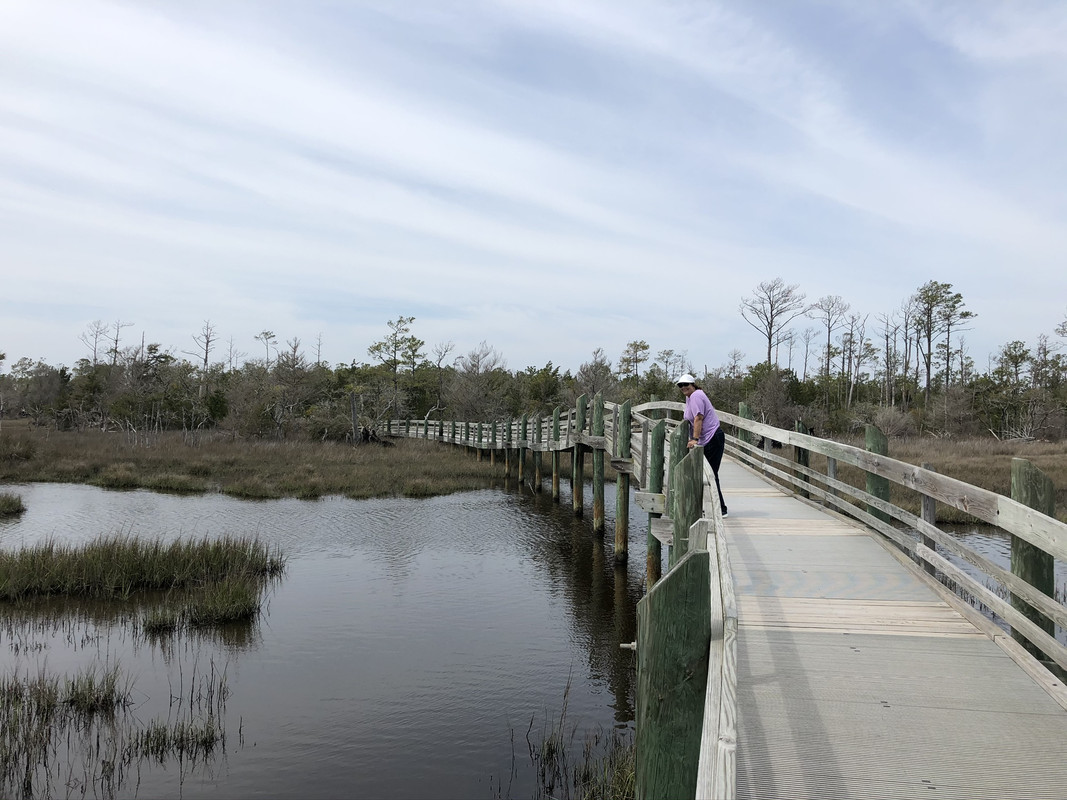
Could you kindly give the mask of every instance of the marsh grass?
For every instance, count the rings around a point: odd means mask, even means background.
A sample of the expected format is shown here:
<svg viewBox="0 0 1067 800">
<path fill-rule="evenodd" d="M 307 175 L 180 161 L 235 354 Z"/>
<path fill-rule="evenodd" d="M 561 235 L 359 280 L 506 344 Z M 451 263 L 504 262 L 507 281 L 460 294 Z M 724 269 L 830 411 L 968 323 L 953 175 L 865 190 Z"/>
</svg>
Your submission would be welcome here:
<svg viewBox="0 0 1067 800">
<path fill-rule="evenodd" d="M 126 536 L 107 536 L 81 546 L 62 545 L 53 540 L 14 551 L 0 551 L 0 601 L 15 602 L 38 596 L 62 595 L 75 597 L 124 599 L 138 591 L 163 591 L 211 585 L 217 582 L 276 577 L 284 571 L 285 558 L 256 539 L 227 537 L 215 540 L 146 541 Z"/>
<path fill-rule="evenodd" d="M 133 682 L 116 666 L 104 670 L 93 666 L 67 679 L 41 670 L 35 675 L 15 671 L 0 678 L 0 797 L 48 797 L 60 795 L 127 796 L 123 786 L 141 761 L 150 760 L 163 765 L 172 759 L 186 765 L 204 762 L 220 749 L 225 750 L 225 729 L 222 722 L 229 693 L 225 671 L 216 669 L 213 661 L 208 673 L 194 668 L 187 685 L 172 689 L 170 718 L 142 725 L 132 713 Z"/>
<path fill-rule="evenodd" d="M 552 719 L 544 718 L 539 732 L 534 732 L 535 721 L 532 717 L 526 734 L 530 764 L 536 772 L 535 798 L 557 800 L 632 800 L 635 796 L 635 752 L 632 731 L 606 730 L 599 726 L 579 739 L 578 726 L 567 719 L 570 688 L 568 680 L 559 715 Z M 510 797 L 510 790 L 498 785 L 496 797 Z"/>
<path fill-rule="evenodd" d="M 148 442 L 133 442 L 121 433 L 96 431 L 64 432 L 32 427 L 20 422 L 12 424 L 0 447 L 0 482 L 60 482 L 83 483 L 115 489 L 141 488 L 186 493 L 217 491 L 247 499 L 301 498 L 312 500 L 328 495 L 341 495 L 356 499 L 402 495 L 408 488 L 422 496 L 485 488 L 503 476 L 502 458 L 495 466 L 466 453 L 463 448 L 421 440 L 396 439 L 394 447 L 323 442 L 240 440 L 208 432 L 191 436 L 178 432 L 155 435 Z"/>
<path fill-rule="evenodd" d="M 8 492 L 0 492 L 0 517 L 11 516 L 16 516 L 24 512 L 26 508 L 20 495 Z"/>
</svg>

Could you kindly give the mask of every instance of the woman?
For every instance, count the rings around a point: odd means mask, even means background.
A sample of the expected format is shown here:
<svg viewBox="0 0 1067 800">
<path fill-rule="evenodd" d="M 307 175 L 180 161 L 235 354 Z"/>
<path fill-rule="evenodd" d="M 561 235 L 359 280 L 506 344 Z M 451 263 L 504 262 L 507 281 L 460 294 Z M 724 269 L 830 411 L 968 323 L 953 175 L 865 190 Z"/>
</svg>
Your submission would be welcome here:
<svg viewBox="0 0 1067 800">
<path fill-rule="evenodd" d="M 675 381 L 685 397 L 685 408 L 684 419 L 691 424 L 692 433 L 687 446 L 691 448 L 698 446 L 702 447 L 706 458 L 713 470 L 720 501 L 722 516 L 727 517 L 727 507 L 723 498 L 719 477 L 719 469 L 724 452 L 725 436 L 716 412 L 705 392 L 696 383 L 696 377 L 686 372 Z"/>
</svg>

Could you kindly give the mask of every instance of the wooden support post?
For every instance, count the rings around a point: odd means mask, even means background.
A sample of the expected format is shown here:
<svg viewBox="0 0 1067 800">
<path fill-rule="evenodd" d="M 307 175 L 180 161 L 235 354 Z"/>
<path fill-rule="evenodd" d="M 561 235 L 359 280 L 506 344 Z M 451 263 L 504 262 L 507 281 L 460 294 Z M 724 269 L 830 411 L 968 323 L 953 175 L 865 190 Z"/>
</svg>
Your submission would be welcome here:
<svg viewBox="0 0 1067 800">
<path fill-rule="evenodd" d="M 1011 464 L 1011 498 L 1050 517 L 1055 517 L 1055 488 L 1050 477 L 1025 459 L 1013 458 Z M 1011 572 L 1050 597 L 1054 597 L 1054 560 L 1052 555 L 1012 534 L 1011 541 Z M 1056 635 L 1053 621 L 1042 614 L 1013 593 L 1011 597 L 1012 606 L 1050 635 Z M 1043 660 L 1048 660 L 1044 653 L 1020 634 L 1013 630 L 1013 638 L 1020 643 L 1034 656 Z"/>
<path fill-rule="evenodd" d="M 744 402 L 738 402 L 738 416 L 744 419 L 753 420 L 752 415 L 748 404 Z M 750 444 L 752 443 L 752 435 L 750 431 L 738 428 L 737 437 L 740 441 Z"/>
<path fill-rule="evenodd" d="M 464 422 L 464 447 L 469 455 L 471 447 L 470 442 L 470 422 Z"/>
<path fill-rule="evenodd" d="M 490 447 L 490 465 L 495 467 L 496 461 L 497 435 L 497 422 L 494 420 L 491 424 Z"/>
<path fill-rule="evenodd" d="M 527 414 L 523 414 L 520 420 L 518 451 L 518 480 L 521 486 L 526 480 L 526 453 L 527 449 L 526 445 L 528 430 L 528 418 Z"/>
<path fill-rule="evenodd" d="M 505 480 L 510 479 L 513 473 L 513 462 L 512 439 L 511 433 L 512 427 L 512 422 L 510 418 L 505 421 L 505 425 L 503 435 L 503 440 L 505 459 Z"/>
<path fill-rule="evenodd" d="M 921 497 L 921 519 L 931 525 L 936 525 L 936 499 L 928 495 L 923 494 Z M 936 541 L 924 534 L 920 534 L 920 538 L 923 545 L 937 553 Z M 936 575 L 936 568 L 928 562 L 922 560 L 922 565 L 927 574 Z M 933 466 L 929 463 L 922 463 L 921 467 L 926 470 L 933 471 Z"/>
<path fill-rule="evenodd" d="M 411 420 L 409 416 L 405 421 L 405 437 L 410 438 Z"/>
<path fill-rule="evenodd" d="M 593 532 L 598 535 L 603 535 L 605 531 L 605 517 L 604 450 L 596 446 L 592 451 L 593 511 Z M 592 419 L 592 435 L 601 437 L 605 435 L 604 405 L 602 393 L 598 392 L 593 398 Z"/>
<path fill-rule="evenodd" d="M 624 471 L 617 474 L 616 485 L 615 524 L 615 563 L 619 564 L 628 560 L 628 533 L 630 486 L 630 475 Z M 630 401 L 625 401 L 621 407 L 615 406 L 618 414 L 615 430 L 617 439 L 616 454 L 619 459 L 631 459 L 631 432 L 632 422 Z"/>
<path fill-rule="evenodd" d="M 429 431 L 430 423 L 428 418 L 424 419 L 423 436 L 424 440 L 429 440 Z"/>
<path fill-rule="evenodd" d="M 866 428 L 865 443 L 867 451 L 879 455 L 888 455 L 888 440 L 884 433 L 874 425 L 867 424 Z M 889 502 L 890 498 L 890 483 L 888 478 L 868 472 L 866 480 L 866 491 L 876 498 Z M 884 522 L 890 522 L 890 516 L 868 504 L 867 511 L 876 518 Z"/>
<path fill-rule="evenodd" d="M 543 490 L 543 424 L 541 415 L 539 414 L 534 417 L 534 443 L 536 446 L 533 451 L 534 493 L 541 493 Z"/>
<path fill-rule="evenodd" d="M 451 443 L 456 444 L 457 434 L 457 424 L 454 418 L 451 422 L 450 435 L 451 433 Z"/>
<path fill-rule="evenodd" d="M 794 446 L 794 460 L 799 466 L 806 467 L 810 467 L 810 453 L 807 449 Z M 796 419 L 795 426 L 796 432 L 807 435 L 809 431 L 802 421 Z M 794 473 L 797 478 L 805 482 L 810 482 L 810 477 L 798 470 Z M 804 489 L 799 489 L 798 492 L 800 496 L 806 499 L 810 499 L 810 493 Z"/>
<path fill-rule="evenodd" d="M 483 461 L 483 437 L 484 423 L 480 422 L 477 425 L 477 436 L 476 440 L 477 454 L 477 461 Z"/>
<path fill-rule="evenodd" d="M 646 468 L 648 477 L 647 491 L 660 494 L 664 489 L 664 459 L 666 435 L 666 424 L 664 420 L 660 420 L 651 428 L 649 445 L 646 455 L 647 460 Z M 646 573 L 646 592 L 661 578 L 662 564 L 661 542 L 652 533 L 653 520 L 663 515 L 651 512 L 648 516 L 649 522 L 649 530 L 647 536 Z"/>
<path fill-rule="evenodd" d="M 560 502 L 560 479 L 561 455 L 559 443 L 560 437 L 560 409 L 557 405 L 553 411 L 552 448 L 552 455 L 551 459 L 552 467 L 552 499 L 556 502 Z"/>
<path fill-rule="evenodd" d="M 663 798 L 694 798 L 697 790 L 697 766 L 699 761 L 712 632 L 712 606 L 709 551 L 689 553 L 642 598 L 637 605 L 637 645 L 635 765 L 635 796 L 644 800 Z"/>
<path fill-rule="evenodd" d="M 572 472 L 571 476 L 572 506 L 575 516 L 580 517 L 584 515 L 584 447 L 576 440 L 572 450 Z M 577 398 L 575 413 L 575 434 L 584 432 L 588 399 L 586 395 L 582 394 Z"/>
</svg>

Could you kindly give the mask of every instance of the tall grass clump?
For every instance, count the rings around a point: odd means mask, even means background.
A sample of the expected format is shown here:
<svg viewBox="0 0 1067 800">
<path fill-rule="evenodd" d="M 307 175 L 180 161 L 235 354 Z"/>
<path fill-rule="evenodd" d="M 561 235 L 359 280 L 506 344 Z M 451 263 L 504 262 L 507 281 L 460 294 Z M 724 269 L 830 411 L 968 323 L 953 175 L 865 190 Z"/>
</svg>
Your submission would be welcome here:
<svg viewBox="0 0 1067 800">
<path fill-rule="evenodd" d="M 22 513 L 26 510 L 24 504 L 20 495 L 7 492 L 0 492 L 0 517 L 9 516 L 15 516 Z"/>
<path fill-rule="evenodd" d="M 568 681 L 558 719 L 545 720 L 539 735 L 534 733 L 534 721 L 532 717 L 526 735 L 530 762 L 536 773 L 536 798 L 550 798 L 554 800 L 632 800 L 635 796 L 635 747 L 632 731 L 613 730 L 606 732 L 599 727 L 583 736 L 579 753 L 578 726 L 567 721 L 570 686 Z"/>
<path fill-rule="evenodd" d="M 166 591 L 197 587 L 229 580 L 264 579 L 280 575 L 284 569 L 284 557 L 253 538 L 226 538 L 211 540 L 162 542 L 142 540 L 125 536 L 100 537 L 85 546 L 67 546 L 48 541 L 14 552 L 0 552 L 0 601 L 18 601 L 34 597 L 59 595 L 94 598 L 125 598 L 135 591 Z"/>
</svg>

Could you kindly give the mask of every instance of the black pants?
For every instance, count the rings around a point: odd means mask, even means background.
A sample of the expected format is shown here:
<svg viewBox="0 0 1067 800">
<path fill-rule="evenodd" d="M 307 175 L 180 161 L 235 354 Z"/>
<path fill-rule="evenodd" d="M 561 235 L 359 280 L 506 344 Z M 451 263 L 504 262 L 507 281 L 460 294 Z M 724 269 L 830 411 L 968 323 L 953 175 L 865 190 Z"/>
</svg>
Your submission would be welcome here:
<svg viewBox="0 0 1067 800">
<path fill-rule="evenodd" d="M 723 514 L 727 514 L 727 507 L 723 498 L 722 493 L 721 486 L 719 482 L 719 469 L 723 457 L 725 444 L 725 435 L 721 425 L 706 445 L 703 446 L 704 455 L 711 466 L 715 477 L 716 484 L 719 494 L 721 509 Z"/>
</svg>

